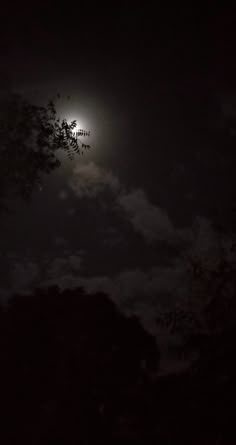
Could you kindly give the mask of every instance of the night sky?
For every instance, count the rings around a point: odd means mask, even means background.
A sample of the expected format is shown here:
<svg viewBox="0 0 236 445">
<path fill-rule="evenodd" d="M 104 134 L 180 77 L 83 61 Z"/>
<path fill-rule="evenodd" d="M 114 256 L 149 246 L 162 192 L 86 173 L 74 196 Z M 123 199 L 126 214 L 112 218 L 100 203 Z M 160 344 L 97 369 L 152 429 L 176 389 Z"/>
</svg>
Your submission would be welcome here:
<svg viewBox="0 0 236 445">
<path fill-rule="evenodd" d="M 236 16 L 234 9 L 212 7 L 200 9 L 175 7 L 157 8 L 118 3 L 108 6 L 83 4 L 75 9 L 64 1 L 64 6 L 43 2 L 37 6 L 21 5 L 11 11 L 5 7 L 1 15 L 0 46 L 2 74 L 8 77 L 12 89 L 26 96 L 31 101 L 41 105 L 60 92 L 56 105 L 59 115 L 69 120 L 77 119 L 80 127 L 91 131 L 91 151 L 70 161 L 63 156 L 61 168 L 44 179 L 42 190 L 34 193 L 31 204 L 16 203 L 12 214 L 1 218 L 1 285 L 2 296 L 50 283 L 56 283 L 63 287 L 75 287 L 81 284 L 89 290 L 103 289 L 125 310 L 139 315 L 147 329 L 157 333 L 155 322 L 156 314 L 164 308 L 182 306 L 186 303 L 188 282 L 186 258 L 189 254 L 215 256 L 217 243 L 216 225 L 221 222 L 226 242 L 230 242 L 229 230 L 231 209 L 235 202 L 235 139 L 231 121 L 235 117 L 236 103 L 236 60 L 235 56 Z M 164 343 L 169 333 L 163 332 Z"/>
</svg>

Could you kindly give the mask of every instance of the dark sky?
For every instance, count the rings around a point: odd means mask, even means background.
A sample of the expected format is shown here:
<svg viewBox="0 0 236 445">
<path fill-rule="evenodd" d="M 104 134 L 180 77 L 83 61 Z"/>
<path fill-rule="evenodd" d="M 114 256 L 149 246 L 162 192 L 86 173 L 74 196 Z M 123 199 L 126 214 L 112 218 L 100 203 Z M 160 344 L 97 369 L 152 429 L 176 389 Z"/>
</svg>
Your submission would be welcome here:
<svg viewBox="0 0 236 445">
<path fill-rule="evenodd" d="M 63 96 L 57 110 L 68 117 L 76 115 L 92 133 L 92 149 L 89 154 L 71 163 L 65 160 L 61 168 L 45 181 L 43 191 L 35 194 L 30 205 L 19 204 L 13 214 L 2 221 L 2 286 L 6 290 L 32 287 L 51 280 L 66 285 L 76 285 L 82 283 L 90 289 L 100 287 L 110 292 L 122 306 L 136 312 L 152 330 L 156 312 L 161 305 L 181 305 L 185 287 L 186 269 L 185 256 L 191 252 L 200 255 L 214 251 L 216 237 L 214 225 L 219 215 L 227 235 L 230 209 L 235 200 L 235 142 L 228 122 L 235 112 L 236 60 L 235 53 L 236 31 L 236 14 L 234 8 L 206 6 L 202 9 L 171 7 L 163 9 L 119 3 L 109 6 L 81 4 L 75 9 L 67 2 L 62 6 L 53 2 L 43 2 L 36 7 L 26 3 L 14 8 L 3 8 L 1 16 L 1 70 L 9 75 L 12 87 L 38 103 L 43 103 L 58 92 Z M 71 98 L 69 102 L 64 99 L 68 94 Z"/>
</svg>

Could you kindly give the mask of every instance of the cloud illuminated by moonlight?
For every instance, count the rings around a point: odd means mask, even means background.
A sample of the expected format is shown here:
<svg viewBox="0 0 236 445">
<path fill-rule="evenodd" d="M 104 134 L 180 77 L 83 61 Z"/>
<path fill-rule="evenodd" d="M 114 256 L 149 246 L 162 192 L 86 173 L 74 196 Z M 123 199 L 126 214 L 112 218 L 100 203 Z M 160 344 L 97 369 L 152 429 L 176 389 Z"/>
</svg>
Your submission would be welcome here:
<svg viewBox="0 0 236 445">
<path fill-rule="evenodd" d="M 86 164 L 82 164 L 78 162 L 74 167 L 72 176 L 69 182 L 69 185 L 77 197 L 89 197 L 91 198 L 96 196 L 107 188 L 117 193 L 120 188 L 120 183 L 117 177 L 113 175 L 111 171 L 102 168 L 97 165 L 93 162 L 90 162 Z"/>
</svg>

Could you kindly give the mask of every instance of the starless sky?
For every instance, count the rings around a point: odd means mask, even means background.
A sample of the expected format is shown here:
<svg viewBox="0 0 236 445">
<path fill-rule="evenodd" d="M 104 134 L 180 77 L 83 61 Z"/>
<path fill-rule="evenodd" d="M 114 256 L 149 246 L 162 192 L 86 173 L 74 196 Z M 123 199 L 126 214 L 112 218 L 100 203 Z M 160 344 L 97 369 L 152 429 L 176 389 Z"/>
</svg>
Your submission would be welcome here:
<svg viewBox="0 0 236 445">
<path fill-rule="evenodd" d="M 1 68 L 9 74 L 13 88 L 23 93 L 31 100 L 42 103 L 59 92 L 62 98 L 57 103 L 57 111 L 69 119 L 77 118 L 83 127 L 92 131 L 92 148 L 89 153 L 71 163 L 65 160 L 60 169 L 45 181 L 43 191 L 35 194 L 30 206 L 19 205 L 13 215 L 2 221 L 2 286 L 5 290 L 33 287 L 41 283 L 55 281 L 68 286 L 83 284 L 92 289 L 99 287 L 110 292 L 122 306 L 136 312 L 151 326 L 159 305 L 179 304 L 179 294 L 183 294 L 186 263 L 183 259 L 186 253 L 206 251 L 213 248 L 215 237 L 214 224 L 219 216 L 227 231 L 229 209 L 235 200 L 235 144 L 230 134 L 229 121 L 235 112 L 236 60 L 235 56 L 236 16 L 234 8 L 221 7 L 187 8 L 174 7 L 156 8 L 111 2 L 109 6 L 80 4 L 75 7 L 67 3 L 42 2 L 37 5 L 21 4 L 13 10 L 3 10 L 1 20 Z"/>
</svg>

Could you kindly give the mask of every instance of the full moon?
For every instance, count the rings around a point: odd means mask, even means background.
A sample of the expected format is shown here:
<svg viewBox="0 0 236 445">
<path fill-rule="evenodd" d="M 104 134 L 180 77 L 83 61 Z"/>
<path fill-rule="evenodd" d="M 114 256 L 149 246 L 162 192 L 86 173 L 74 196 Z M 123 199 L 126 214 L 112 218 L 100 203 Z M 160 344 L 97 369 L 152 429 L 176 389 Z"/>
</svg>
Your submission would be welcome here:
<svg viewBox="0 0 236 445">
<path fill-rule="evenodd" d="M 78 130 L 83 130 L 87 132 L 93 133 L 92 123 L 90 122 L 88 118 L 78 112 L 64 110 L 62 109 L 59 114 L 61 120 L 64 119 L 70 124 L 71 122 L 76 121 L 76 126 L 73 131 L 74 135 Z M 63 173 L 69 175 L 73 168 L 77 160 L 76 156 L 73 161 L 70 160 L 65 152 L 59 149 L 58 157 L 61 162 L 61 166 Z M 81 143 L 92 145 L 91 136 L 79 136 Z M 89 151 L 86 151 L 86 156 L 80 157 L 80 163 L 85 162 L 88 157 Z"/>
<path fill-rule="evenodd" d="M 74 128 L 74 132 L 81 130 L 90 131 L 91 131 L 91 126 L 89 123 L 88 119 L 85 118 L 75 114 L 69 114 L 65 116 L 65 118 L 69 124 L 73 121 L 76 120 L 76 127 Z"/>
<path fill-rule="evenodd" d="M 66 96 L 58 99 L 56 103 L 56 108 L 57 114 L 60 119 L 66 119 L 68 123 L 70 123 L 75 120 L 76 124 L 75 131 L 83 130 L 91 134 L 88 136 L 79 136 L 81 142 L 91 146 L 91 150 L 84 151 L 84 155 L 80 157 L 79 162 L 89 162 L 92 160 L 95 162 L 103 162 L 109 156 L 112 149 L 112 143 L 115 138 L 117 124 L 116 126 L 115 123 L 119 117 L 115 114 L 110 112 L 110 105 L 102 98 L 88 94 L 88 96 L 76 90 L 67 91 Z M 71 162 L 66 159 L 66 154 L 62 155 L 63 161 L 63 168 L 71 168 L 74 164 L 74 161 Z M 76 163 L 78 160 L 77 155 L 75 158 Z"/>
</svg>

